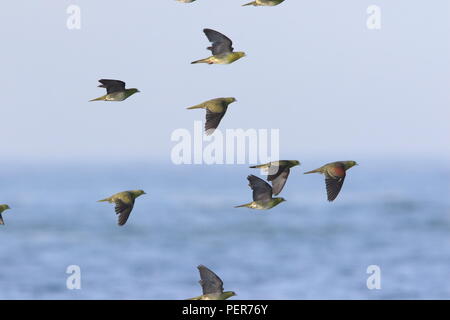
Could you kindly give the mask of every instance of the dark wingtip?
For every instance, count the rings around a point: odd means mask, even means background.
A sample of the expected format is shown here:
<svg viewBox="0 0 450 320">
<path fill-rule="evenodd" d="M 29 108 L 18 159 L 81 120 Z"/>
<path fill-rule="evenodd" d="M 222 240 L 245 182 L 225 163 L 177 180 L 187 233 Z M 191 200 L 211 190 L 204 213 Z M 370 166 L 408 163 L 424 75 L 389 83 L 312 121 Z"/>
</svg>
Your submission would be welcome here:
<svg viewBox="0 0 450 320">
<path fill-rule="evenodd" d="M 331 192 L 328 194 L 327 195 L 327 199 L 329 202 L 333 202 L 338 196 L 340 192 L 340 190 L 336 192 Z"/>
<path fill-rule="evenodd" d="M 216 33 L 220 33 L 221 35 L 221 33 L 215 30 L 208 28 L 204 28 L 203 31 L 207 36 L 207 33 L 211 32 Z"/>
</svg>

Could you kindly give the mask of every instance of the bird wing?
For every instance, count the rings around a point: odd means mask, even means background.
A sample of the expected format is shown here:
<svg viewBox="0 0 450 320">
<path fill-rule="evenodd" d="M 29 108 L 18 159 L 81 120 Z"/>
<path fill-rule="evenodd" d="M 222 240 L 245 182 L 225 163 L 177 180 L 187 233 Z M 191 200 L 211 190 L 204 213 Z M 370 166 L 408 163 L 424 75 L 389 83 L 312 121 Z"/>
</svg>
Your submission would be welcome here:
<svg viewBox="0 0 450 320">
<path fill-rule="evenodd" d="M 343 185 L 346 176 L 346 172 L 344 168 L 340 166 L 337 166 L 325 171 L 325 180 L 327 193 L 328 201 L 332 201 L 335 200 L 339 193 Z"/>
<path fill-rule="evenodd" d="M 206 117 L 205 130 L 207 134 L 208 135 L 212 134 L 214 131 L 218 126 L 221 120 L 225 114 L 226 110 L 226 108 L 224 112 L 213 112 L 208 109 L 206 109 Z"/>
<path fill-rule="evenodd" d="M 272 191 L 274 195 L 278 195 L 282 190 L 287 180 L 290 173 L 290 168 L 289 168 L 285 166 L 279 166 L 277 172 L 274 174 L 268 175 L 268 181 L 272 181 L 272 187 L 273 191 Z"/>
<path fill-rule="evenodd" d="M 200 265 L 197 267 L 200 273 L 200 277 L 201 279 L 199 282 L 202 287 L 203 293 L 203 295 L 210 294 L 224 293 L 223 292 L 223 282 L 216 274 L 206 267 L 202 265 Z"/>
<path fill-rule="evenodd" d="M 272 188 L 268 183 L 261 179 L 253 175 L 249 175 L 247 178 L 249 182 L 249 185 L 253 191 L 253 201 L 268 201 L 272 199 Z"/>
<path fill-rule="evenodd" d="M 102 79 L 98 81 L 102 84 L 98 86 L 106 89 L 108 94 L 116 92 L 120 92 L 125 91 L 125 82 L 118 80 Z"/>
<path fill-rule="evenodd" d="M 118 223 L 120 226 L 124 225 L 127 221 L 130 214 L 133 208 L 135 200 L 129 195 L 124 195 L 120 199 L 116 199 L 115 202 L 115 211 L 118 216 Z"/>
<path fill-rule="evenodd" d="M 217 55 L 225 53 L 229 53 L 233 52 L 232 41 L 227 37 L 219 32 L 216 31 L 211 29 L 205 29 L 203 30 L 208 39 L 212 44 L 213 45 L 209 47 L 206 49 L 211 50 L 211 51 L 213 55 Z"/>
</svg>

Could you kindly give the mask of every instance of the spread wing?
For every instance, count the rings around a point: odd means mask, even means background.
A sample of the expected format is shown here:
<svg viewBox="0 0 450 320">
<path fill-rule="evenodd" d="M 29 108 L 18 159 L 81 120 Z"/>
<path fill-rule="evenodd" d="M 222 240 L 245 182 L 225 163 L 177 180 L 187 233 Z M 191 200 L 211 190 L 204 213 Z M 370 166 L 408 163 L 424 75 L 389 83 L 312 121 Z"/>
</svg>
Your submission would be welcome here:
<svg viewBox="0 0 450 320">
<path fill-rule="evenodd" d="M 202 265 L 200 265 L 197 267 L 200 273 L 200 277 L 201 279 L 199 282 L 202 287 L 203 293 L 204 295 L 209 294 L 215 294 L 219 293 L 219 294 L 223 293 L 223 282 L 216 274 L 206 267 Z"/>
<path fill-rule="evenodd" d="M 212 55 L 216 55 L 233 52 L 232 41 L 227 37 L 219 32 L 216 31 L 211 29 L 205 29 L 203 30 L 208 39 L 212 44 L 213 45 L 207 48 L 207 49 L 212 51 Z"/>
<path fill-rule="evenodd" d="M 272 183 L 273 195 L 278 195 L 282 190 L 287 180 L 290 173 L 290 168 L 289 168 L 285 166 L 279 166 L 277 172 L 268 176 L 268 181 L 271 181 Z"/>
<path fill-rule="evenodd" d="M 206 117 L 205 130 L 207 135 L 211 135 L 218 126 L 221 120 L 225 114 L 226 110 L 226 108 L 224 112 L 213 112 L 208 109 L 206 109 Z"/>
<path fill-rule="evenodd" d="M 108 94 L 116 92 L 120 92 L 125 91 L 125 82 L 118 80 L 102 79 L 98 81 L 102 84 L 98 87 L 106 88 Z"/>
<path fill-rule="evenodd" d="M 346 172 L 344 168 L 340 166 L 332 168 L 325 173 L 325 179 L 327 194 L 328 201 L 332 201 L 335 200 L 339 193 L 343 185 L 346 176 Z"/>
<path fill-rule="evenodd" d="M 131 198 L 133 197 L 124 197 L 124 199 L 116 199 L 115 202 L 115 211 L 118 216 L 118 223 L 120 226 L 124 225 L 127 221 L 132 210 L 134 205 L 134 199 Z"/>
<path fill-rule="evenodd" d="M 267 201 L 272 199 L 272 188 L 268 183 L 261 179 L 253 175 L 249 175 L 247 178 L 249 182 L 249 185 L 253 191 L 253 201 Z"/>
</svg>

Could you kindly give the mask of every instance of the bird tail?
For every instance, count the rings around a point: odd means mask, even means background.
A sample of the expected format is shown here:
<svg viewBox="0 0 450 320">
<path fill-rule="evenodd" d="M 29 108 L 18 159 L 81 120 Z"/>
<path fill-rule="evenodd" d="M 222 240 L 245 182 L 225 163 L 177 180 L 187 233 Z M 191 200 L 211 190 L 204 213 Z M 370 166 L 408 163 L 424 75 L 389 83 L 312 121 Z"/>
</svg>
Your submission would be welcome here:
<svg viewBox="0 0 450 320">
<path fill-rule="evenodd" d="M 306 174 L 317 173 L 321 173 L 321 170 L 320 169 L 317 169 L 303 173 Z"/>
<path fill-rule="evenodd" d="M 96 201 L 98 202 L 111 202 L 111 197 L 107 198 L 101 200 Z"/>
<path fill-rule="evenodd" d="M 192 106 L 187 108 L 188 109 L 199 109 L 204 108 L 204 105 L 203 104 L 199 104 L 199 105 Z"/>
<path fill-rule="evenodd" d="M 252 2 L 242 5 L 243 6 L 247 6 L 251 5 L 256 6 L 257 5 L 256 1 L 252 1 Z"/>
<path fill-rule="evenodd" d="M 204 58 L 206 59 L 202 59 L 191 62 L 191 64 L 204 63 L 212 64 L 211 63 L 211 62 L 209 58 Z"/>
<path fill-rule="evenodd" d="M 235 208 L 246 207 L 250 207 L 251 203 L 246 203 L 248 204 L 244 204 L 233 207 Z"/>
<path fill-rule="evenodd" d="M 90 100 L 90 102 L 93 101 L 102 101 L 106 100 L 106 95 Z"/>
</svg>

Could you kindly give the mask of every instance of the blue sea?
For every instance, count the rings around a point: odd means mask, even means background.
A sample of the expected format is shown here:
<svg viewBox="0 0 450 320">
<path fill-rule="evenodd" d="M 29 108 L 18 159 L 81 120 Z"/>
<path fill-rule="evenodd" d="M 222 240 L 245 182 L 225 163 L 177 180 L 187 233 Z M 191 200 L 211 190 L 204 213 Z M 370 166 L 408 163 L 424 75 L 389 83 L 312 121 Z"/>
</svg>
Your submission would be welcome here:
<svg viewBox="0 0 450 320">
<path fill-rule="evenodd" d="M 0 299 L 185 299 L 201 294 L 197 265 L 204 264 L 223 278 L 225 290 L 233 290 L 238 294 L 234 299 L 450 299 L 450 168 L 446 162 L 415 159 L 357 159 L 360 165 L 349 170 L 343 189 L 335 202 L 327 203 L 323 176 L 302 174 L 334 159 L 314 160 L 293 169 L 282 195 L 287 201 L 269 211 L 257 211 L 233 206 L 251 201 L 251 191 L 247 184 L 246 175 L 261 173 L 244 165 L 176 165 L 141 161 L 117 163 L 36 163 L 24 161 L 17 163 L 2 163 L 0 170 L 0 203 L 7 203 L 13 208 L 3 214 L 6 225 L 0 227 Z M 118 227 L 113 205 L 95 202 L 119 191 L 143 188 L 148 193 L 137 200 L 133 211 L 125 227 Z M 66 285 L 67 267 L 75 264 L 81 269 L 81 290 L 69 290 Z M 373 264 L 380 268 L 380 289 L 367 289 L 367 268 Z"/>
</svg>

